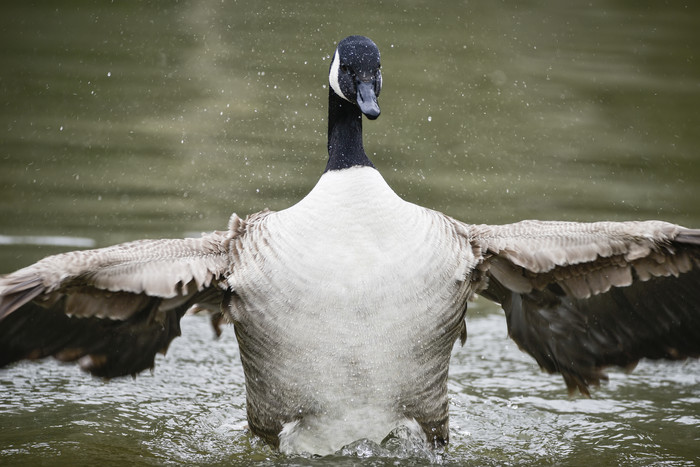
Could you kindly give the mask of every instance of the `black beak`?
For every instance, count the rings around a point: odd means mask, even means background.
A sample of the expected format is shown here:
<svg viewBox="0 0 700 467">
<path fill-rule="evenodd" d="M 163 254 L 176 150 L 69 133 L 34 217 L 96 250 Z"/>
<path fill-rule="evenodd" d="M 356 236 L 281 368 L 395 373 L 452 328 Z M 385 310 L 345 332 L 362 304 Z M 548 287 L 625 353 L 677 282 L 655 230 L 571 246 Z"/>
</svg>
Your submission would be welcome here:
<svg viewBox="0 0 700 467">
<path fill-rule="evenodd" d="M 356 101 L 361 111 L 368 119 L 373 120 L 377 118 L 380 114 L 380 111 L 374 89 L 374 84 L 371 82 L 360 81 L 357 86 L 357 92 Z"/>
</svg>

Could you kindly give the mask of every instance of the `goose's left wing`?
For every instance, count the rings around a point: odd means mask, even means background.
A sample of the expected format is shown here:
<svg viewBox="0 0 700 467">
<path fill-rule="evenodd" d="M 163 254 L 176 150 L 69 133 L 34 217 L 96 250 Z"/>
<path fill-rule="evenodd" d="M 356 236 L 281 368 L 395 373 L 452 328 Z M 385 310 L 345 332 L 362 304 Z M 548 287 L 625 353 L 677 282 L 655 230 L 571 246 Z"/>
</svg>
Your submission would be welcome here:
<svg viewBox="0 0 700 467">
<path fill-rule="evenodd" d="M 612 365 L 631 368 L 642 358 L 674 360 L 700 356 L 700 231 L 658 221 L 580 223 L 526 221 L 502 226 L 469 226 L 472 244 L 481 260 L 474 273 L 482 278 L 480 294 L 499 303 L 505 310 L 510 337 L 546 371 L 561 373 L 570 391 L 579 390 L 587 396 L 590 385 L 596 385 L 606 378 L 602 368 Z"/>
<path fill-rule="evenodd" d="M 230 268 L 230 242 L 237 230 L 225 232 L 214 232 L 198 238 L 141 240 L 94 250 L 76 251 L 48 257 L 32 265 L 0 278 L 0 367 L 21 359 L 35 359 L 52 356 L 64 361 L 78 361 L 85 370 L 97 376 L 108 377 L 134 374 L 153 366 L 156 353 L 164 353 L 172 339 L 180 335 L 180 319 L 189 307 L 196 305 L 218 311 L 224 294 L 221 284 Z"/>
</svg>

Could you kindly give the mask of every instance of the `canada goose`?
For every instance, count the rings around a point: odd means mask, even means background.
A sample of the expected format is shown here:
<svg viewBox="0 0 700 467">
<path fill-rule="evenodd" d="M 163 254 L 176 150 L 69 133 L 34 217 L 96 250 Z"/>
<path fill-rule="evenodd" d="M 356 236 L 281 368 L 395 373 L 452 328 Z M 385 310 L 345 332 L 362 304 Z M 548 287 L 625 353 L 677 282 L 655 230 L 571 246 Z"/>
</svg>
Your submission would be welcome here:
<svg viewBox="0 0 700 467">
<path fill-rule="evenodd" d="M 362 114 L 373 120 L 381 114 L 377 101 L 381 88 L 380 57 L 376 45 L 365 37 L 351 36 L 338 43 L 329 73 L 328 165 L 313 190 L 296 205 L 279 212 L 262 211 L 243 220 L 234 214 L 227 229 L 188 239 L 142 240 L 101 249 L 72 252 L 49 257 L 0 279 L 0 367 L 19 360 L 53 356 L 64 361 L 75 361 L 92 374 L 108 378 L 136 373 L 153 366 L 156 352 L 164 352 L 179 332 L 179 320 L 193 305 L 219 313 L 234 325 L 246 378 L 248 419 L 251 431 L 284 452 L 328 453 L 362 437 L 378 441 L 400 424 L 423 433 L 428 443 L 437 446 L 448 442 L 447 375 L 451 349 L 457 338 L 466 339 L 465 316 L 468 299 L 478 293 L 503 305 L 510 336 L 547 371 L 561 373 L 569 390 L 588 394 L 589 387 L 603 381 L 605 365 L 631 366 L 641 358 L 679 359 L 700 356 L 700 232 L 658 221 L 581 223 L 525 221 L 503 226 L 471 225 L 402 200 L 390 188 L 368 158 L 362 146 Z"/>
</svg>

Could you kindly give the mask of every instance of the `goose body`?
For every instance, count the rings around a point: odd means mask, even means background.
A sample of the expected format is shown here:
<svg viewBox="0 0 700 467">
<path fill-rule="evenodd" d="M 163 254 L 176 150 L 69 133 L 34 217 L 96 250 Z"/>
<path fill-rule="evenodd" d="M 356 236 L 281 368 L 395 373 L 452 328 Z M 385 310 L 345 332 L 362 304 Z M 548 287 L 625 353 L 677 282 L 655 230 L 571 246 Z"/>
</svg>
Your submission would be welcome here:
<svg viewBox="0 0 700 467">
<path fill-rule="evenodd" d="M 424 404 L 435 388 L 445 389 L 450 351 L 464 324 L 465 301 L 471 287 L 464 279 L 476 260 L 466 247 L 467 242 L 445 216 L 404 201 L 392 191 L 373 167 L 355 167 L 325 173 L 309 195 L 290 209 L 265 215 L 249 227 L 255 234 L 241 241 L 236 270 L 228 277 L 228 287 L 237 292 L 232 301 L 232 316 L 239 342 L 256 342 L 254 349 L 241 345 L 241 356 L 247 375 L 256 375 L 258 380 L 247 379 L 249 422 L 253 429 L 273 442 L 282 429 L 281 420 L 299 420 L 292 431 L 279 440 L 283 449 L 300 444 L 303 451 L 317 452 L 324 436 L 346 433 L 346 442 L 366 437 L 381 440 L 395 427 L 420 418 L 428 431 L 447 439 L 447 402 L 445 393 L 428 408 Z M 271 386 L 283 397 L 275 407 L 257 406 L 255 402 L 264 400 Z M 331 452 L 343 445 L 325 444 L 322 452 Z M 434 235 L 435 230 L 449 234 L 444 237 Z M 435 300 L 435 295 L 448 298 L 443 302 Z M 312 439 L 294 444 L 298 437 Z"/>
<path fill-rule="evenodd" d="M 179 319 L 194 305 L 234 324 L 246 379 L 248 423 L 253 432 L 284 452 L 330 453 L 359 438 L 381 441 L 395 427 L 406 426 L 434 447 L 449 441 L 447 379 L 451 348 L 457 339 L 466 339 L 464 319 L 468 301 L 476 292 L 503 305 L 510 336 L 547 371 L 561 373 L 569 389 L 588 394 L 589 387 L 605 379 L 604 366 L 630 366 L 642 358 L 680 359 L 700 356 L 700 232 L 660 221 L 580 223 L 526 221 L 500 226 L 465 224 L 440 213 L 402 200 L 393 192 L 365 154 L 362 142 L 362 115 L 374 120 L 380 113 L 377 100 L 381 87 L 379 51 L 371 40 L 352 35 L 339 43 L 330 67 L 328 163 L 316 186 L 299 203 L 279 212 L 264 211 L 243 219 L 233 214 L 227 230 L 213 232 L 196 239 L 143 240 L 106 248 L 55 255 L 0 278 L 0 367 L 19 360 L 53 356 L 65 361 L 78 361 L 84 369 L 103 378 L 134 374 L 153 366 L 155 353 L 164 351 L 179 332 Z"/>
</svg>

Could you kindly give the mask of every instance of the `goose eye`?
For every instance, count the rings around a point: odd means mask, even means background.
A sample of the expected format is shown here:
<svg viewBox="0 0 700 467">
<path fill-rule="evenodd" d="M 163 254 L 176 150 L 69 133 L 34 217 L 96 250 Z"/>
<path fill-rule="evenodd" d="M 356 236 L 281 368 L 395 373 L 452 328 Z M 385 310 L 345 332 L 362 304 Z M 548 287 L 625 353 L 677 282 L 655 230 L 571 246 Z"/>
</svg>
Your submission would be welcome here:
<svg viewBox="0 0 700 467">
<path fill-rule="evenodd" d="M 342 72 L 347 74 L 349 71 L 349 69 L 347 65 L 341 64 L 340 67 L 340 69 Z"/>
</svg>

